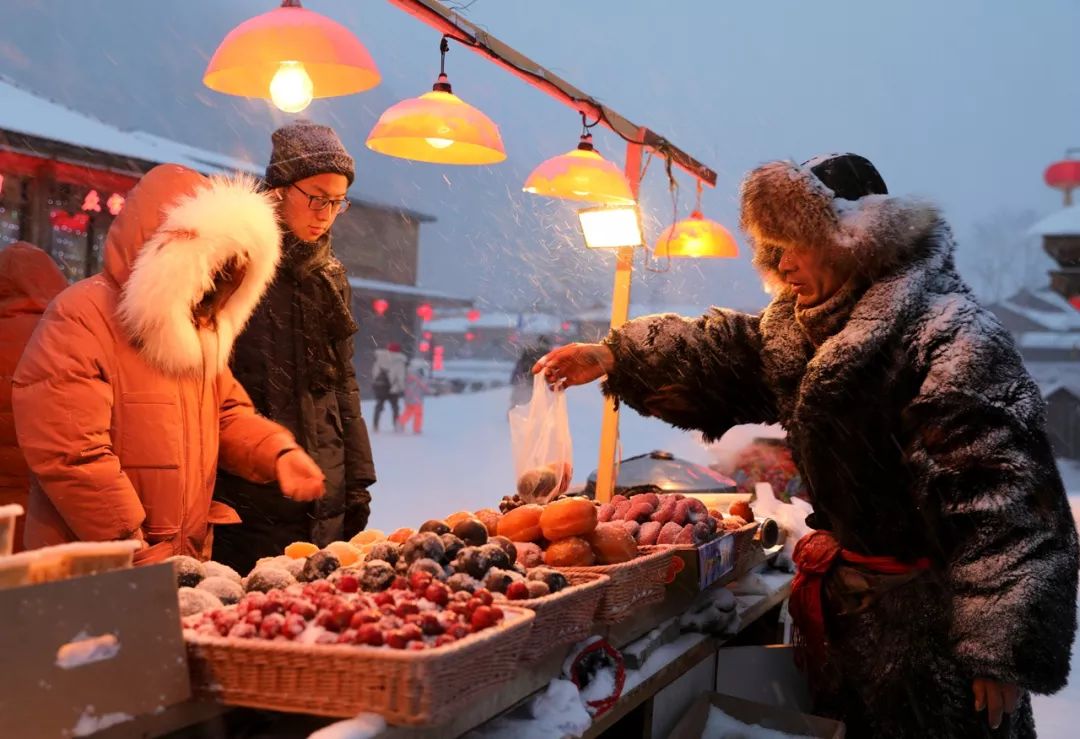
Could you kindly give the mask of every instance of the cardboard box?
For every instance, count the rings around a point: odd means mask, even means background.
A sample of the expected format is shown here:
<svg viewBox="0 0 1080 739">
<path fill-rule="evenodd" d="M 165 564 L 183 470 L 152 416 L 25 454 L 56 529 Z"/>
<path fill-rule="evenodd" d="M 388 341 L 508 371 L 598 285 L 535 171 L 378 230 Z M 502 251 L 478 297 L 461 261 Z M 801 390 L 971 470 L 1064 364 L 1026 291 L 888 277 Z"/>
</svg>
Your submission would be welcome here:
<svg viewBox="0 0 1080 739">
<path fill-rule="evenodd" d="M 716 708 L 740 722 L 794 735 L 817 737 L 821 739 L 843 739 L 845 735 L 844 724 L 832 720 L 750 701 L 717 693 L 711 693 L 700 696 L 669 736 L 669 739 L 701 739 L 711 711 Z"/>
<path fill-rule="evenodd" d="M 716 583 L 730 581 L 735 571 L 735 538 L 732 533 L 728 533 L 705 544 L 696 547 L 686 546 L 675 549 L 675 556 L 681 559 L 683 565 L 676 575 L 676 584 L 700 592 Z"/>
<path fill-rule="evenodd" d="M 750 701 L 771 705 L 794 711 L 805 712 L 811 708 L 811 698 L 806 678 L 795 665 L 793 648 L 785 645 L 726 647 L 719 650 L 715 686 L 716 692 Z"/>
<path fill-rule="evenodd" d="M 151 714 L 190 698 L 191 692 L 185 649 L 180 628 L 178 600 L 172 565 L 165 564 L 0 590 L 0 613 L 4 614 L 0 638 L 3 668 L 0 672 L 0 712 L 6 727 L 16 727 L 19 738 L 83 736 L 142 714 Z"/>
</svg>

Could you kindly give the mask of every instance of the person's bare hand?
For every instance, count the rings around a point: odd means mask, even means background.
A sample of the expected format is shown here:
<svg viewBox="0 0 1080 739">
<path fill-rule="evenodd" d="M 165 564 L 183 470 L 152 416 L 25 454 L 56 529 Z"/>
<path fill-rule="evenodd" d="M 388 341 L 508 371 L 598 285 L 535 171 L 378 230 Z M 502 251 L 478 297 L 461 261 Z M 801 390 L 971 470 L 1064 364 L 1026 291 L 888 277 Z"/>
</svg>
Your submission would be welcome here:
<svg viewBox="0 0 1080 739">
<path fill-rule="evenodd" d="M 973 681 L 973 688 L 976 712 L 987 711 L 987 720 L 991 729 L 997 729 L 1000 725 L 1004 715 L 1013 713 L 1016 709 L 1022 695 L 1022 690 L 1015 684 L 1002 683 L 988 678 L 978 678 Z"/>
<path fill-rule="evenodd" d="M 308 454 L 301 449 L 297 448 L 286 452 L 277 459 L 276 466 L 276 475 L 279 486 L 283 494 L 292 499 L 303 502 L 314 500 L 322 497 L 325 492 L 325 477 L 320 468 Z"/>
<path fill-rule="evenodd" d="M 549 386 L 554 388 L 581 385 L 594 381 L 614 370 L 614 355 L 606 345 L 575 343 L 551 351 L 537 362 L 531 370 L 534 375 L 542 372 Z"/>
</svg>

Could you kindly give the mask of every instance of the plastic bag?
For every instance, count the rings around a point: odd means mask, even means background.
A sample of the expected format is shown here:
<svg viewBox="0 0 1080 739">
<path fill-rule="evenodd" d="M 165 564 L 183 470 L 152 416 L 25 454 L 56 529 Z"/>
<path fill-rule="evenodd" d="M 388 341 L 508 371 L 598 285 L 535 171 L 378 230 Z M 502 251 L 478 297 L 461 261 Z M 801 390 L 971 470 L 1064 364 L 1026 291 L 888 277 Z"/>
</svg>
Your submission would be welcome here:
<svg viewBox="0 0 1080 739">
<path fill-rule="evenodd" d="M 517 494 L 526 503 L 547 503 L 565 492 L 569 487 L 573 472 L 572 443 L 565 394 L 564 390 L 550 390 L 541 372 L 535 376 L 532 397 L 529 404 L 515 407 L 508 413 L 517 484 Z"/>
</svg>

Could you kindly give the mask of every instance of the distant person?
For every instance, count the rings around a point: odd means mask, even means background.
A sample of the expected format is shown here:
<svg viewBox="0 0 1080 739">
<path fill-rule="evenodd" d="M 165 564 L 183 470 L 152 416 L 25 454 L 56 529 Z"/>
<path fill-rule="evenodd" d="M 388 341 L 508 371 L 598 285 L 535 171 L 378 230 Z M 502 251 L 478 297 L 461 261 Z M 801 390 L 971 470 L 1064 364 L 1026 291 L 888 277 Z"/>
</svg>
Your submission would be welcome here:
<svg viewBox="0 0 1080 739">
<path fill-rule="evenodd" d="M 414 360 L 409 363 L 404 396 L 405 409 L 399 421 L 401 430 L 405 430 L 411 420 L 413 425 L 413 432 L 416 436 L 422 433 L 425 395 L 430 391 L 426 380 L 428 376 L 427 362 Z"/>
<path fill-rule="evenodd" d="M 283 496 L 274 484 L 259 485 L 222 471 L 215 496 L 237 509 L 244 523 L 221 532 L 215 543 L 215 559 L 247 573 L 261 557 L 279 555 L 291 541 L 310 541 L 320 546 L 351 538 L 366 527 L 370 511 L 370 488 L 377 480 L 353 365 L 354 335 L 358 327 L 351 310 L 351 293 L 345 269 L 334 254 L 330 231 L 338 216 L 348 208 L 347 191 L 354 178 L 354 163 L 333 129 L 301 119 L 272 133 L 272 151 L 265 178 L 283 232 L 282 257 L 271 285 L 236 344 L 231 366 L 260 413 L 287 427 L 327 476 L 327 491 L 319 501 L 295 501 Z"/>
<path fill-rule="evenodd" d="M 511 386 L 511 407 L 528 404 L 532 399 L 533 379 L 532 369 L 535 363 L 551 351 L 551 342 L 547 336 L 541 335 L 534 344 L 528 345 L 523 349 L 519 358 L 513 369 L 510 380 Z"/>
<path fill-rule="evenodd" d="M 51 257 L 40 249 L 26 242 L 16 242 L 0 250 L 0 505 L 17 504 L 27 509 L 30 483 L 29 469 L 17 442 L 11 397 L 13 376 L 18 362 L 33 332 L 50 301 L 67 286 L 66 280 Z M 16 552 L 23 549 L 24 517 L 17 517 L 13 539 Z"/>
<path fill-rule="evenodd" d="M 71 541 L 136 540 L 145 546 L 134 555 L 137 564 L 157 562 L 177 554 L 209 559 L 217 525 L 239 523 L 236 511 L 211 498 L 218 466 L 256 482 L 276 481 L 284 494 L 299 500 L 314 500 L 325 492 L 325 477 L 287 429 L 257 414 L 227 365 L 233 344 L 272 279 L 280 253 L 280 234 L 271 200 L 246 179 L 209 178 L 174 163 L 152 168 L 129 194 L 125 206 L 107 231 L 102 272 L 68 287 L 50 303 L 19 362 L 13 381 L 13 402 L 18 440 L 33 475 L 24 540 L 29 549 Z"/>
<path fill-rule="evenodd" d="M 378 433 L 380 421 L 385 404 L 389 403 L 391 407 L 393 427 L 396 431 L 399 423 L 401 397 L 405 389 L 407 360 L 401 349 L 400 343 L 390 342 L 385 349 L 377 349 L 372 373 L 373 379 L 372 388 L 376 403 L 374 414 L 374 430 Z"/>
</svg>

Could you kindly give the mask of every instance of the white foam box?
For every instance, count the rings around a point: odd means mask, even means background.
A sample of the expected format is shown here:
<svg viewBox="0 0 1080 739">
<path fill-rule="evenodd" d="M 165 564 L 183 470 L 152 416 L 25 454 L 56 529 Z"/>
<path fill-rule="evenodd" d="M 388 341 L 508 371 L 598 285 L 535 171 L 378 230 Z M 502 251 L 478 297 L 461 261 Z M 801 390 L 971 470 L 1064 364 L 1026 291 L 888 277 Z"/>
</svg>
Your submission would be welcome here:
<svg viewBox="0 0 1080 739">
<path fill-rule="evenodd" d="M 172 565 L 163 564 L 0 590 L 0 654 L 4 655 L 0 675 L 0 713 L 6 730 L 23 739 L 84 736 L 140 715 L 158 713 L 191 697 L 190 679 L 180 625 L 178 600 Z"/>
<path fill-rule="evenodd" d="M 717 693 L 709 693 L 700 696 L 670 734 L 668 739 L 701 739 L 711 711 L 715 708 L 743 723 L 793 735 L 815 737 L 819 739 L 845 739 L 845 724 L 829 719 Z"/>
</svg>

